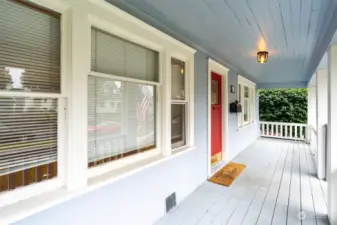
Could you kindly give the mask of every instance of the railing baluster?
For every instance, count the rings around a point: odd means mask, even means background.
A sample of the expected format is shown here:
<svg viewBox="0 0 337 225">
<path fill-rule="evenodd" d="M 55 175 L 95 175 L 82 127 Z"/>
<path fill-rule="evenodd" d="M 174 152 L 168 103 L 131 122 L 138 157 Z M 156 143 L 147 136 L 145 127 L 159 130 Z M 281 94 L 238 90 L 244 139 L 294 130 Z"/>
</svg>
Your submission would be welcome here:
<svg viewBox="0 0 337 225">
<path fill-rule="evenodd" d="M 289 138 L 292 139 L 292 125 L 289 125 Z"/>
<path fill-rule="evenodd" d="M 289 135 L 288 129 L 288 125 L 285 125 L 285 137 L 288 137 Z"/>
<path fill-rule="evenodd" d="M 300 139 L 303 140 L 303 126 L 300 126 Z"/>
<path fill-rule="evenodd" d="M 263 122 L 262 120 L 259 124 L 260 134 L 260 136 L 267 137 L 276 138 L 280 138 L 293 140 L 308 141 L 308 137 L 310 136 L 311 129 L 307 127 L 307 124 L 289 123 L 267 122 Z"/>
</svg>

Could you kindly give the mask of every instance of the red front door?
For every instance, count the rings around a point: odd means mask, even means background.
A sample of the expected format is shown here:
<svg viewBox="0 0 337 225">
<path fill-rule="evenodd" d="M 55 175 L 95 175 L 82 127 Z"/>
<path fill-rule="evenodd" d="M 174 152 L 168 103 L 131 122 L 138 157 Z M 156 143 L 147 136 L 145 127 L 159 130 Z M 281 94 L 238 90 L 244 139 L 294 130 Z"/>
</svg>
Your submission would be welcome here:
<svg viewBox="0 0 337 225">
<path fill-rule="evenodd" d="M 216 163 L 222 159 L 222 85 L 221 76 L 215 73 L 212 73 L 211 90 L 211 162 L 212 164 Z"/>
</svg>

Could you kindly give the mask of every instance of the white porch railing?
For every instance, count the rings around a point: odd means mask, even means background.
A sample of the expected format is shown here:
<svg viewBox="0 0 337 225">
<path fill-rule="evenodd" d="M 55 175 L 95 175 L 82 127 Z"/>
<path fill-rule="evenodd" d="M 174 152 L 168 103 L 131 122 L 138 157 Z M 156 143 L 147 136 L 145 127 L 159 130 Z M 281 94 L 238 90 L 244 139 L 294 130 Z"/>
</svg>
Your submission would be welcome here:
<svg viewBox="0 0 337 225">
<path fill-rule="evenodd" d="M 307 140 L 311 147 L 312 152 L 315 156 L 317 153 L 317 132 L 315 128 L 311 125 L 308 126 L 309 131 L 308 132 L 308 136 Z"/>
<path fill-rule="evenodd" d="M 261 137 L 266 137 L 283 139 L 294 140 L 303 141 L 307 141 L 309 128 L 308 130 L 308 124 L 288 123 L 272 122 L 268 122 L 260 121 L 260 133 Z"/>
</svg>

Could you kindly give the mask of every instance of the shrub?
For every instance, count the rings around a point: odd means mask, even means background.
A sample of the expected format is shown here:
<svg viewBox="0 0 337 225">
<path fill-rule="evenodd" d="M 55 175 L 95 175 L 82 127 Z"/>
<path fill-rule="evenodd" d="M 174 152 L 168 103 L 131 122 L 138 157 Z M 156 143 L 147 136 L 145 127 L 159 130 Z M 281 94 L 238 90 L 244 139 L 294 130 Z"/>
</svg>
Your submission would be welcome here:
<svg viewBox="0 0 337 225">
<path fill-rule="evenodd" d="M 307 123 L 307 88 L 300 88 L 298 89 L 263 89 L 259 90 L 259 104 L 260 120 L 263 121 L 276 122 L 299 123 Z"/>
</svg>

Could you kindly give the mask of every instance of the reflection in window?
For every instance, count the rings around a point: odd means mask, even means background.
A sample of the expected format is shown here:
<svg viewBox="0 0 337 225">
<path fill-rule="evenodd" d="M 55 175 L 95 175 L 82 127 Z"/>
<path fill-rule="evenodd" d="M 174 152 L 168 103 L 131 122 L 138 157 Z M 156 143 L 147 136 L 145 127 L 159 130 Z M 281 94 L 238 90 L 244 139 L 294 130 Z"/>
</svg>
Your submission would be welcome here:
<svg viewBox="0 0 337 225">
<path fill-rule="evenodd" d="M 172 100 L 185 100 L 185 63 L 179 60 L 172 58 L 171 61 L 171 90 Z"/>
<path fill-rule="evenodd" d="M 11 85 L 7 85 L 7 88 L 8 90 L 13 89 L 22 89 L 23 87 L 22 82 L 22 78 L 25 71 L 25 69 L 10 67 L 5 67 L 5 71 L 7 72 L 11 79 Z"/>
<path fill-rule="evenodd" d="M 94 166 L 155 148 L 155 86 L 147 85 L 131 82 L 117 81 L 108 79 L 89 76 L 88 86 L 88 109 L 89 113 L 88 117 L 89 149 L 88 155 L 89 159 L 89 167 Z"/>
<path fill-rule="evenodd" d="M 57 175 L 57 99 L 31 98 L 21 98 L 1 97 L 0 100 L 0 186 L 0 192 L 10 190 L 27 185 L 56 177 Z"/>
<path fill-rule="evenodd" d="M 186 144 L 185 137 L 185 105 L 183 104 L 172 104 L 171 107 L 171 140 L 172 148 L 177 148 L 185 145 Z"/>
</svg>

